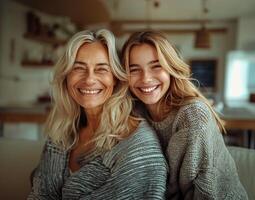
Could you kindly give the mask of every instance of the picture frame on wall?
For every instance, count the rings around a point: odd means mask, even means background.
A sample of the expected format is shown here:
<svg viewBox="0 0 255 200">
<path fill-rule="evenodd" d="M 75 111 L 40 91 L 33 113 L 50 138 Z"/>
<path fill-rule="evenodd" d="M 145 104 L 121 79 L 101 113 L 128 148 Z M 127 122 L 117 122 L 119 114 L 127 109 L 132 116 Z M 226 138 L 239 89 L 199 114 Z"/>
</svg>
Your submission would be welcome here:
<svg viewBox="0 0 255 200">
<path fill-rule="evenodd" d="M 208 59 L 204 58 L 202 59 L 190 59 L 189 62 L 191 69 L 192 78 L 196 80 L 194 80 L 195 85 L 199 87 L 201 90 L 205 90 L 215 92 L 217 89 L 217 74 L 218 60 L 216 59 Z"/>
</svg>

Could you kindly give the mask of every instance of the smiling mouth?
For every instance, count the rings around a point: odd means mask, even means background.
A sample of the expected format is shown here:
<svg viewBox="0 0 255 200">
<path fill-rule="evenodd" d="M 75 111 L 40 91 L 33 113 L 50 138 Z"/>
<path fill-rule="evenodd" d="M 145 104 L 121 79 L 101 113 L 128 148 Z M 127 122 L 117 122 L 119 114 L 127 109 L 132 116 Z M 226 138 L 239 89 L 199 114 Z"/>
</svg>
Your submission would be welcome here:
<svg viewBox="0 0 255 200">
<path fill-rule="evenodd" d="M 79 88 L 78 90 L 81 94 L 86 95 L 94 95 L 98 94 L 103 90 L 101 89 L 83 89 Z"/>
<path fill-rule="evenodd" d="M 155 85 L 157 86 L 147 87 L 140 87 L 138 88 L 140 92 L 147 94 L 149 94 L 156 90 L 156 88 L 157 90 L 160 85 Z"/>
</svg>

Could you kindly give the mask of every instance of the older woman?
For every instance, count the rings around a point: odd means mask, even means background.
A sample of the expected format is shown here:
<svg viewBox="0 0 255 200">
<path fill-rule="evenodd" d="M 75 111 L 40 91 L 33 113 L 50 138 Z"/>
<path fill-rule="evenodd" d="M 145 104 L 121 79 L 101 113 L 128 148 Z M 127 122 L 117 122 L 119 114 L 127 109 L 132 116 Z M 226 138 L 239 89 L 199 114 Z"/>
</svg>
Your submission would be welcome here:
<svg viewBox="0 0 255 200">
<path fill-rule="evenodd" d="M 131 116 L 132 104 L 131 100 L 127 93 L 126 77 L 119 63 L 115 47 L 115 41 L 113 36 L 108 30 L 99 30 L 95 32 L 85 31 L 78 33 L 71 38 L 64 54 L 57 64 L 54 72 L 53 89 L 54 105 L 46 124 L 46 133 L 48 138 L 43 151 L 40 162 L 36 170 L 33 180 L 33 187 L 28 199 L 110 199 L 164 199 L 167 171 L 167 167 L 155 134 L 146 122 Z"/>
</svg>

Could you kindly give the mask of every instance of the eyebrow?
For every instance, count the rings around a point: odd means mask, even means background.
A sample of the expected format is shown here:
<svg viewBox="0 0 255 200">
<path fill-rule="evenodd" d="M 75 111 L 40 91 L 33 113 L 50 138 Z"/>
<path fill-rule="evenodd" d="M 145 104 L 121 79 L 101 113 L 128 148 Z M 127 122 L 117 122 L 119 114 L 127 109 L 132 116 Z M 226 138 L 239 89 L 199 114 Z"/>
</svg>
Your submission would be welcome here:
<svg viewBox="0 0 255 200">
<path fill-rule="evenodd" d="M 74 64 L 78 64 L 86 66 L 89 65 L 85 62 L 79 61 L 75 61 Z M 98 63 L 95 65 L 99 66 L 103 66 L 104 65 L 111 66 L 107 63 Z"/>
<path fill-rule="evenodd" d="M 147 63 L 147 64 L 152 65 L 150 64 L 155 64 L 159 62 L 158 58 L 157 60 L 153 60 Z M 139 64 L 130 64 L 129 67 L 135 67 L 139 66 Z"/>
<path fill-rule="evenodd" d="M 158 58 L 157 60 L 150 61 L 148 64 L 154 64 L 159 62 Z"/>
</svg>

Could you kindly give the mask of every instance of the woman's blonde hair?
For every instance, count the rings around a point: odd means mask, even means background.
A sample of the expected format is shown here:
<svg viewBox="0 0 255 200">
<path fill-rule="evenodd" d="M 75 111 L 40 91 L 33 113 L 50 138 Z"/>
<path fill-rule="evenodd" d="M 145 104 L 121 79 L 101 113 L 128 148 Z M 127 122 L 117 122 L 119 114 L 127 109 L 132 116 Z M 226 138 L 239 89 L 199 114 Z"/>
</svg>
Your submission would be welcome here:
<svg viewBox="0 0 255 200">
<path fill-rule="evenodd" d="M 130 115 L 132 108 L 131 96 L 127 95 L 128 87 L 126 73 L 120 64 L 115 45 L 115 39 L 112 33 L 107 30 L 103 29 L 96 31 L 82 31 L 74 35 L 69 41 L 64 53 L 57 63 L 54 69 L 52 85 L 52 89 L 53 107 L 47 120 L 46 123 L 45 131 L 48 137 L 56 144 L 64 149 L 67 149 L 77 142 L 79 138 L 78 132 L 81 126 L 86 126 L 86 116 L 82 108 L 70 96 L 67 89 L 67 76 L 71 71 L 78 51 L 81 46 L 86 43 L 100 42 L 106 46 L 108 53 L 111 70 L 117 82 L 112 95 L 105 103 L 100 118 L 100 123 L 95 134 L 95 143 L 97 147 L 109 149 L 123 136 L 129 134 L 130 130 L 130 120 L 134 120 Z"/>
<path fill-rule="evenodd" d="M 169 42 L 165 36 L 162 33 L 152 30 L 133 33 L 130 37 L 125 43 L 122 50 L 122 62 L 126 69 L 127 73 L 129 73 L 129 56 L 132 47 L 136 45 L 140 45 L 145 43 L 151 45 L 156 48 L 159 60 L 160 65 L 170 74 L 170 86 L 166 95 L 160 100 L 161 102 L 157 105 L 165 105 L 173 107 L 179 107 L 184 105 L 191 101 L 196 99 L 200 99 L 205 102 L 210 109 L 214 116 L 220 129 L 225 132 L 224 128 L 223 123 L 208 101 L 192 82 L 190 67 L 181 59 L 173 46 Z"/>
</svg>

